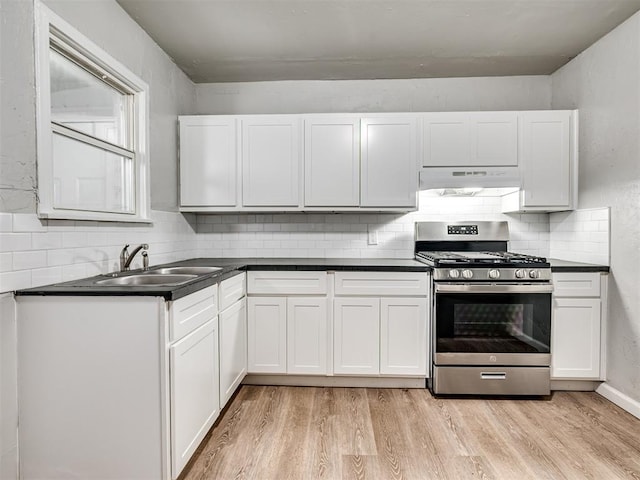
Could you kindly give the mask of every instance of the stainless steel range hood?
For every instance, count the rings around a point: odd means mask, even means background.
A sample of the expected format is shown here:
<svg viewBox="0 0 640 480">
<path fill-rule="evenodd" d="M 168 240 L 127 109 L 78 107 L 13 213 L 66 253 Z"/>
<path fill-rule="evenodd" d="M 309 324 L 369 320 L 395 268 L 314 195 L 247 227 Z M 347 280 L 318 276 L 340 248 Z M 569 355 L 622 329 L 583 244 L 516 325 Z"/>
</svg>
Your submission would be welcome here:
<svg viewBox="0 0 640 480">
<path fill-rule="evenodd" d="M 484 188 L 501 187 L 520 188 L 521 182 L 520 171 L 518 167 L 429 167 L 420 169 L 420 189 L 424 190 L 440 188 Z"/>
</svg>

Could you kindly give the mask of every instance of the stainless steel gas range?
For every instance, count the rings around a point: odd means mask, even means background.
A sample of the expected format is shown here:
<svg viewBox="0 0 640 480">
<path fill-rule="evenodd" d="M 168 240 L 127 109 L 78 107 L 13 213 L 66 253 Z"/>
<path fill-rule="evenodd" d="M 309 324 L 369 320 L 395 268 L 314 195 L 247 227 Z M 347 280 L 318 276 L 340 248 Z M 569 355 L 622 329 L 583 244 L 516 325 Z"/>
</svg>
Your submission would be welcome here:
<svg viewBox="0 0 640 480">
<path fill-rule="evenodd" d="M 415 255 L 417 259 L 433 267 L 432 303 L 433 313 L 432 336 L 432 373 L 429 386 L 434 394 L 527 395 L 548 395 L 550 391 L 550 366 L 551 298 L 552 290 L 550 265 L 545 258 L 519 254 L 506 251 L 509 235 L 507 222 L 418 222 L 415 227 Z"/>
</svg>

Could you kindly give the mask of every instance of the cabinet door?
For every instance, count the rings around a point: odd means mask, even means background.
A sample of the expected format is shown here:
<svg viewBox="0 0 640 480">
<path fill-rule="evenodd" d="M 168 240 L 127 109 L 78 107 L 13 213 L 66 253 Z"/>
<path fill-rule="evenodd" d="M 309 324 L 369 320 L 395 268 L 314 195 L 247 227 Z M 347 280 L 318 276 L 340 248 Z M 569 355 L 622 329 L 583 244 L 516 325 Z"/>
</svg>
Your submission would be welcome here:
<svg viewBox="0 0 640 480">
<path fill-rule="evenodd" d="M 358 206 L 360 199 L 360 139 L 359 118 L 349 117 L 307 117 L 305 121 L 305 202 L 305 206 Z"/>
<path fill-rule="evenodd" d="M 362 119 L 361 124 L 361 207 L 404 207 L 415 208 L 418 179 L 417 164 L 417 123 L 415 118 L 411 117 L 403 118 L 380 118 Z"/>
<path fill-rule="evenodd" d="M 423 144 L 422 165 L 426 167 L 478 167 L 501 166 L 516 166 L 518 162 L 517 142 L 518 138 L 518 112 L 453 112 L 426 114 L 423 118 Z"/>
<path fill-rule="evenodd" d="M 249 297 L 247 302 L 248 310 L 247 314 L 248 324 L 248 373 L 286 373 L 286 297 Z"/>
<path fill-rule="evenodd" d="M 334 303 L 334 374 L 371 374 L 375 375 L 379 374 L 380 308 L 380 300 L 373 298 L 335 298 Z"/>
<path fill-rule="evenodd" d="M 176 478 L 184 467 L 213 423 L 219 412 L 218 369 L 218 335 L 217 317 L 170 347 L 171 431 L 171 450 L 172 478 Z"/>
<path fill-rule="evenodd" d="M 244 297 L 219 315 L 219 340 L 220 376 L 220 408 L 222 409 L 240 384 L 247 371 L 247 339 L 246 316 L 246 301 Z"/>
<path fill-rule="evenodd" d="M 557 207 L 557 209 L 566 209 L 571 207 L 572 191 L 571 187 L 572 142 L 572 112 L 566 111 L 540 111 L 538 112 L 521 112 L 521 141 L 522 147 L 520 152 L 522 173 L 522 208 L 535 207 Z"/>
<path fill-rule="evenodd" d="M 299 205 L 299 178 L 301 155 L 300 121 L 298 116 L 271 116 L 249 117 L 242 120 L 243 206 L 284 206 L 295 207 Z"/>
<path fill-rule="evenodd" d="M 235 206 L 237 202 L 237 167 L 238 163 L 237 148 L 237 121 L 234 117 L 218 116 L 184 116 L 179 118 L 180 126 L 180 202 L 181 206 Z"/>
<path fill-rule="evenodd" d="M 471 159 L 470 166 L 518 166 L 518 112 L 474 112 L 470 114 L 471 130 Z"/>
<path fill-rule="evenodd" d="M 552 378 L 577 379 L 600 379 L 600 355 L 601 347 L 600 343 L 601 327 L 601 300 L 596 298 L 555 298 L 553 315 L 551 345 L 552 360 L 551 374 Z"/>
<path fill-rule="evenodd" d="M 435 113 L 423 115 L 423 141 L 422 164 L 425 167 L 459 166 L 469 164 L 471 156 L 471 126 L 469 116 L 464 113 L 454 112 L 450 113 Z"/>
<path fill-rule="evenodd" d="M 287 374 L 327 374 L 327 297 L 289 297 L 287 301 Z"/>
<path fill-rule="evenodd" d="M 381 332 L 380 369 L 380 374 L 413 375 L 426 376 L 427 370 L 427 298 L 403 298 L 381 298 L 381 319 L 380 328 Z"/>
</svg>

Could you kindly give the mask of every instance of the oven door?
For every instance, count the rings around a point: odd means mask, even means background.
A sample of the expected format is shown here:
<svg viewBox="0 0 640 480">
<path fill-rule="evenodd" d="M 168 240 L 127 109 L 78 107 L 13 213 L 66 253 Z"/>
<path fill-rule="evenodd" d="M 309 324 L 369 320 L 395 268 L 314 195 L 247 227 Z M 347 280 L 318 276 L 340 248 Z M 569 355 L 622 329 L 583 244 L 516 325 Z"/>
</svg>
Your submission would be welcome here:
<svg viewBox="0 0 640 480">
<path fill-rule="evenodd" d="M 435 329 L 433 341 L 434 363 L 439 365 L 550 366 L 550 347 L 552 300 L 552 284 L 539 284 L 468 284 L 436 283 L 435 288 L 434 313 L 435 317 Z"/>
</svg>

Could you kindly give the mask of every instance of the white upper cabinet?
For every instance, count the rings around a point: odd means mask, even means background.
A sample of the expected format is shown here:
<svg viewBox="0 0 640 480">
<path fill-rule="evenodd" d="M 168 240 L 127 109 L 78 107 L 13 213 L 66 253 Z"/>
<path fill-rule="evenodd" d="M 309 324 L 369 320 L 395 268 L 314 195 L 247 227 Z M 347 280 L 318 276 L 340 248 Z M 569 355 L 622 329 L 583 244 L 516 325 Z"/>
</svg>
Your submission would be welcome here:
<svg viewBox="0 0 640 480">
<path fill-rule="evenodd" d="M 358 207 L 360 199 L 360 121 L 358 117 L 344 117 L 310 116 L 304 119 L 304 133 L 305 147 L 304 152 L 305 182 L 304 205 L 312 207 Z"/>
<path fill-rule="evenodd" d="M 521 113 L 521 146 L 522 174 L 521 209 L 567 210 L 573 208 L 573 176 L 576 169 L 575 162 L 575 123 L 578 119 L 574 111 L 531 111 Z"/>
<path fill-rule="evenodd" d="M 300 174 L 301 149 L 300 116 L 288 115 L 269 115 L 267 116 L 243 117 L 242 125 L 243 206 L 256 207 L 298 207 L 300 199 Z"/>
<path fill-rule="evenodd" d="M 361 207 L 396 207 L 415 208 L 418 178 L 417 167 L 417 122 L 415 117 L 406 116 L 365 118 L 361 120 Z"/>
<path fill-rule="evenodd" d="M 431 113 L 423 115 L 423 145 L 422 166 L 427 167 L 477 167 L 500 166 L 516 166 L 518 162 L 517 140 L 518 126 L 518 112 L 447 112 L 445 113 Z"/>
<path fill-rule="evenodd" d="M 179 120 L 180 136 L 180 203 L 181 207 L 219 206 L 232 207 L 237 204 L 237 174 L 238 168 L 237 122 L 236 117 L 222 116 L 180 116 Z"/>
</svg>

